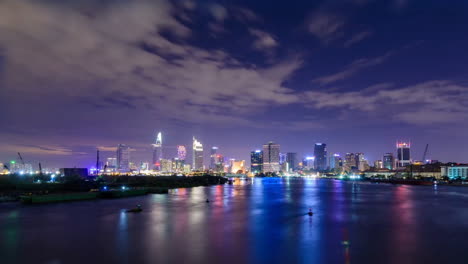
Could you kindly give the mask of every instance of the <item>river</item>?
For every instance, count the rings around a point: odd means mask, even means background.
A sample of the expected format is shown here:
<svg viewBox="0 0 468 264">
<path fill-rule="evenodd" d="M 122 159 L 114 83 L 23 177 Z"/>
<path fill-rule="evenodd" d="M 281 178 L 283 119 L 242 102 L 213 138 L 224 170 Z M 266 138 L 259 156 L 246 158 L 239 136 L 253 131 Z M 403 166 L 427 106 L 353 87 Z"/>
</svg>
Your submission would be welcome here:
<svg viewBox="0 0 468 264">
<path fill-rule="evenodd" d="M 0 205 L 0 263 L 158 263 L 374 263 L 468 263 L 468 188 L 441 186 L 412 186 L 295 178 L 257 178 L 252 181 L 235 180 L 235 184 L 171 190 L 170 194 L 159 194 L 123 199 L 89 201 L 29 206 L 13 203 Z M 133 214 L 125 213 L 125 208 L 134 208 L 139 203 L 144 212 Z M 313 217 L 306 215 L 310 207 L 314 213 Z"/>
</svg>

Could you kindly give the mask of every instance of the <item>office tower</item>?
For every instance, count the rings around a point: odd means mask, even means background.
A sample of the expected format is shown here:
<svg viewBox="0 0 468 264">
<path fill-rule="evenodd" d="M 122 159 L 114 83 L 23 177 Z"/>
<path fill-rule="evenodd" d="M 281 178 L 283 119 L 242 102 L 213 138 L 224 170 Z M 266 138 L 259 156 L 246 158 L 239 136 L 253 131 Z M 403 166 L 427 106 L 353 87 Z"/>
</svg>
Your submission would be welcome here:
<svg viewBox="0 0 468 264">
<path fill-rule="evenodd" d="M 344 169 L 349 172 L 349 171 L 356 170 L 358 169 L 358 165 L 356 161 L 356 157 L 354 153 L 346 153 L 345 158 L 345 160 Z"/>
<path fill-rule="evenodd" d="M 176 172 L 183 172 L 184 170 L 185 161 L 183 160 L 178 159 L 180 158 L 174 158 L 172 161 L 172 166 L 173 170 L 171 171 Z"/>
<path fill-rule="evenodd" d="M 216 170 L 216 165 L 218 162 L 217 155 L 218 147 L 214 146 L 211 148 L 210 159 L 210 169 L 214 170 L 215 168 Z"/>
<path fill-rule="evenodd" d="M 160 160 L 163 158 L 162 153 L 162 134 L 163 133 L 159 132 L 156 137 L 155 143 L 153 145 L 152 143 L 153 149 L 153 169 L 158 170 L 162 169 L 161 168 Z"/>
<path fill-rule="evenodd" d="M 287 171 L 292 171 L 296 170 L 298 164 L 297 159 L 297 153 L 294 153 L 288 152 L 286 155 Z"/>
<path fill-rule="evenodd" d="M 360 171 L 364 171 L 368 169 L 369 167 L 367 160 L 365 158 L 363 153 L 355 153 L 355 156 L 357 168 Z"/>
<path fill-rule="evenodd" d="M 280 149 L 280 145 L 272 142 L 267 143 L 269 144 L 264 144 L 263 147 L 263 171 L 266 172 L 279 172 L 280 170 L 279 157 Z"/>
<path fill-rule="evenodd" d="M 173 166 L 172 161 L 168 159 L 162 159 L 160 160 L 161 168 L 161 172 L 169 173 L 173 172 L 172 168 Z"/>
<path fill-rule="evenodd" d="M 395 161 L 394 156 L 392 153 L 385 153 L 383 157 L 383 168 L 390 169 L 388 170 L 393 170 L 394 168 Z"/>
<path fill-rule="evenodd" d="M 330 158 L 330 169 L 332 169 L 337 173 L 338 173 L 342 172 L 343 168 L 343 161 L 339 154 L 333 154 Z"/>
<path fill-rule="evenodd" d="M 109 157 L 108 159 L 107 157 L 106 166 L 106 172 L 113 172 L 117 170 L 117 159 L 114 157 Z"/>
<path fill-rule="evenodd" d="M 411 164 L 410 149 L 410 143 L 401 142 L 397 142 L 396 148 L 397 146 L 397 151 L 398 167 L 404 167 Z"/>
<path fill-rule="evenodd" d="M 381 160 L 376 160 L 374 163 L 375 170 L 376 169 L 382 169 L 383 167 L 383 161 Z"/>
<path fill-rule="evenodd" d="M 286 153 L 279 153 L 279 161 L 280 165 L 286 163 L 286 159 L 287 157 Z"/>
<path fill-rule="evenodd" d="M 178 145 L 177 148 L 177 156 L 179 160 L 185 161 L 186 157 L 186 147 L 182 145 Z"/>
<path fill-rule="evenodd" d="M 192 157 L 193 161 L 193 170 L 202 170 L 204 169 L 203 160 L 203 144 L 202 146 L 201 142 L 197 141 L 195 137 L 193 137 L 193 153 Z"/>
<path fill-rule="evenodd" d="M 327 155 L 326 144 L 320 143 L 316 143 L 314 148 L 315 164 L 315 169 L 318 171 L 323 171 L 327 170 Z"/>
<path fill-rule="evenodd" d="M 315 167 L 315 157 L 305 157 L 305 159 L 303 161 L 303 169 L 306 170 L 311 170 L 315 168 L 314 165 Z"/>
<path fill-rule="evenodd" d="M 261 150 L 251 151 L 251 172 L 255 174 L 260 173 L 263 171 L 263 154 Z"/>
<path fill-rule="evenodd" d="M 119 144 L 117 148 L 116 156 L 117 166 L 117 170 L 120 172 L 128 172 L 130 168 L 130 149 L 127 145 L 123 144 Z"/>
</svg>

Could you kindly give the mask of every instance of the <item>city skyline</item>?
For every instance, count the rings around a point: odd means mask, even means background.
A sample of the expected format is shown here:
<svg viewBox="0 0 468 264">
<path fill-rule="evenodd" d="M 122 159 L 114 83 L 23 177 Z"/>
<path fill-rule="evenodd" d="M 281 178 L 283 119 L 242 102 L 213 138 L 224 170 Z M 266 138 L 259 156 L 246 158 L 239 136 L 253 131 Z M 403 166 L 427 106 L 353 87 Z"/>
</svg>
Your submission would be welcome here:
<svg viewBox="0 0 468 264">
<path fill-rule="evenodd" d="M 161 0 L 153 1 L 80 1 L 80 5 L 67 1 L 22 1 L 6 0 L 0 2 L 0 76 L 0 161 L 14 160 L 18 151 L 31 163 L 41 162 L 51 167 L 80 167 L 94 165 L 96 146 L 105 158 L 119 143 L 131 146 L 132 159 L 150 161 L 146 154 L 152 151 L 153 131 L 163 131 L 165 148 L 171 151 L 178 145 L 190 146 L 192 136 L 196 136 L 206 147 L 218 146 L 226 157 L 249 160 L 249 153 L 269 141 L 279 142 L 284 153 L 296 152 L 301 156 L 313 155 L 311 148 L 316 142 L 326 142 L 330 153 L 363 152 L 369 160 L 382 159 L 382 153 L 393 151 L 396 140 L 411 141 L 413 157 L 422 158 L 426 144 L 430 144 L 429 157 L 443 161 L 468 162 L 468 127 L 462 122 L 468 115 L 468 87 L 466 69 L 468 38 L 466 34 L 468 2 L 460 0 L 447 1 L 395 0 L 304 1 L 286 4 L 278 1 L 233 1 L 229 3 Z"/>
</svg>

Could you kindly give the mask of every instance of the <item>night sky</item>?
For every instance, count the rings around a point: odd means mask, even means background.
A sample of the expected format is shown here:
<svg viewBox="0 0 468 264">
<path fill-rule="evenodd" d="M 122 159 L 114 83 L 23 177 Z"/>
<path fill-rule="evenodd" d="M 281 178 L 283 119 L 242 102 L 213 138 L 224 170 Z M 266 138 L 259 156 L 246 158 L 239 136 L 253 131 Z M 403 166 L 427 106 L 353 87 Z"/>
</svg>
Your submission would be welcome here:
<svg viewBox="0 0 468 264">
<path fill-rule="evenodd" d="M 249 152 L 271 140 L 281 144 L 281 152 L 297 152 L 301 155 L 313 154 L 313 143 L 327 143 L 329 152 L 363 152 L 370 161 L 380 159 L 383 152 L 395 152 L 396 140 L 411 140 L 413 158 L 419 160 L 426 144 L 430 144 L 428 158 L 444 161 L 468 162 L 468 10 L 468 0 L 424 0 L 248 1 L 184 1 L 64 0 L 0 0 L 0 163 L 15 159 L 19 150 L 27 163 L 41 162 L 45 167 L 86 166 L 95 163 L 95 149 L 100 147 L 103 159 L 113 154 L 116 144 L 125 143 L 133 148 L 132 161 L 151 161 L 151 146 L 157 131 L 162 131 L 165 157 L 172 158 L 176 152 L 175 145 L 184 144 L 190 151 L 192 135 L 205 145 L 207 165 L 209 148 L 215 144 L 227 158 L 249 159 Z"/>
</svg>

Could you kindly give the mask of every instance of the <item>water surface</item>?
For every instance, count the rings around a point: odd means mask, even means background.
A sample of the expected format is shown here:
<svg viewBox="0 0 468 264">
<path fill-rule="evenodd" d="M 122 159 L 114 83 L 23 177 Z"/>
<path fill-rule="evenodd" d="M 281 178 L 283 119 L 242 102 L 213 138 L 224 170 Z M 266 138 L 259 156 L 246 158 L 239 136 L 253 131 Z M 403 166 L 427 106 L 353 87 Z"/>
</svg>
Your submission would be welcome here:
<svg viewBox="0 0 468 264">
<path fill-rule="evenodd" d="M 190 188 L 173 190 L 169 195 L 158 194 L 124 199 L 88 201 L 56 204 L 27 206 L 16 204 L 0 204 L 0 263 L 224 263 L 468 263 L 468 188 L 441 186 L 437 187 L 358 183 L 329 180 L 266 178 L 247 182 L 238 180 L 234 185 Z M 139 214 L 128 214 L 123 211 L 140 203 L 145 211 Z M 315 214 L 311 217 L 306 215 L 310 207 Z M 212 202 L 206 203 L 207 198 Z"/>
</svg>

